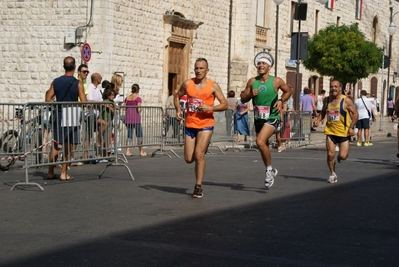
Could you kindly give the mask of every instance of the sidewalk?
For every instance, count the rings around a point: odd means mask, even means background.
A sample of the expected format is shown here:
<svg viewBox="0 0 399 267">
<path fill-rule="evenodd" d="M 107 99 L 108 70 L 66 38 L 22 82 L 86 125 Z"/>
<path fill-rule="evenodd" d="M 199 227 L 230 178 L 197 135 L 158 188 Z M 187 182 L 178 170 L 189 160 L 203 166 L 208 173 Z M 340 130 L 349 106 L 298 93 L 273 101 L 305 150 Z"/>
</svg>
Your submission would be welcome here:
<svg viewBox="0 0 399 267">
<path fill-rule="evenodd" d="M 382 117 L 382 119 L 380 122 L 380 117 L 378 117 L 376 122 L 372 123 L 370 130 L 370 134 L 371 138 L 372 141 L 381 140 L 388 138 L 396 137 L 397 127 L 397 122 L 392 123 L 388 121 L 388 117 Z M 311 133 L 311 143 L 317 143 L 322 141 L 324 143 L 325 140 L 325 136 L 322 127 L 317 127 L 316 129 L 317 131 Z M 391 136 L 392 137 L 387 137 L 387 136 L 390 132 Z"/>
<path fill-rule="evenodd" d="M 380 124 L 380 117 L 378 117 L 376 122 L 371 125 L 370 131 L 371 141 L 383 140 L 387 138 L 396 138 L 397 132 L 397 122 L 392 123 L 388 121 L 388 117 L 382 117 L 382 120 Z M 311 132 L 310 137 L 310 142 L 307 136 L 305 141 L 299 142 L 296 140 L 290 140 L 290 148 L 305 147 L 309 145 L 315 146 L 322 145 L 324 146 L 325 142 L 324 127 L 317 127 L 315 132 Z M 216 146 L 222 149 L 236 149 L 240 150 L 249 148 L 250 142 L 213 142 L 213 146 Z M 251 146 L 256 148 L 256 143 L 253 139 Z M 276 137 L 272 136 L 271 141 L 273 143 Z M 392 137 L 387 137 L 389 133 Z M 356 134 L 354 138 L 357 138 Z"/>
</svg>

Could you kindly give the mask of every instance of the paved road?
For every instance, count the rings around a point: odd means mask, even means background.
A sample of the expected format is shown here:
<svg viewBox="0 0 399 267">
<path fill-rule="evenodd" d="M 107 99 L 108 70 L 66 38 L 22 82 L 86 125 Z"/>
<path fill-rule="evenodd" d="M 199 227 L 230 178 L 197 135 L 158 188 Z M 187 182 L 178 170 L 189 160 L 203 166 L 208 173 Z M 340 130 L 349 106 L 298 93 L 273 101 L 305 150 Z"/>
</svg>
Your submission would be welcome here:
<svg viewBox="0 0 399 267">
<path fill-rule="evenodd" d="M 333 185 L 325 183 L 329 175 L 326 163 L 326 153 L 323 145 L 315 140 L 315 146 L 287 150 L 281 153 L 273 152 L 273 164 L 280 172 L 273 187 L 267 191 L 263 186 L 264 171 L 259 154 L 254 151 L 237 152 L 229 149 L 224 156 L 213 148 L 214 155 L 208 155 L 203 199 L 192 199 L 190 195 L 194 186 L 193 165 L 188 165 L 180 158 L 157 155 L 153 158 L 131 157 L 128 164 L 136 180 L 132 181 L 123 167 L 115 166 L 108 168 L 102 179 L 96 179 L 104 165 L 86 165 L 82 167 L 72 167 L 71 174 L 76 178 L 73 182 L 45 181 L 46 170 L 30 170 L 30 179 L 44 185 L 44 192 L 32 187 L 9 190 L 16 180 L 24 180 L 24 170 L 15 167 L 8 172 L 1 173 L 0 198 L 2 205 L 0 212 L 0 266 L 364 266 L 399 266 L 398 248 L 399 244 L 399 173 L 396 144 L 396 138 L 386 138 L 384 131 L 375 138 L 373 147 L 358 147 L 352 144 L 349 159 L 337 167 L 338 183 Z M 176 148 L 177 154 L 182 155 L 182 148 Z"/>
</svg>

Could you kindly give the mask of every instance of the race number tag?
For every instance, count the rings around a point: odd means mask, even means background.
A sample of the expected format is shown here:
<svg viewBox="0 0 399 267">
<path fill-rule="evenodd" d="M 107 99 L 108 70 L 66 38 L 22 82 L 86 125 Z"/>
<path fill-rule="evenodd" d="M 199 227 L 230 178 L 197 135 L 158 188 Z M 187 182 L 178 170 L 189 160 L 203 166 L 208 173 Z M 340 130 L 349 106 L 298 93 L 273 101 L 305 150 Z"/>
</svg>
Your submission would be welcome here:
<svg viewBox="0 0 399 267">
<path fill-rule="evenodd" d="M 268 119 L 270 115 L 270 107 L 268 106 L 255 106 L 254 109 L 254 114 L 255 118 L 262 119 Z"/>
<path fill-rule="evenodd" d="M 339 114 L 340 114 L 338 110 L 327 110 L 327 120 L 330 121 L 340 121 L 340 117 Z"/>
<path fill-rule="evenodd" d="M 204 104 L 203 100 L 196 98 L 188 98 L 187 104 L 189 113 L 190 112 L 201 112 L 198 107 Z"/>
</svg>

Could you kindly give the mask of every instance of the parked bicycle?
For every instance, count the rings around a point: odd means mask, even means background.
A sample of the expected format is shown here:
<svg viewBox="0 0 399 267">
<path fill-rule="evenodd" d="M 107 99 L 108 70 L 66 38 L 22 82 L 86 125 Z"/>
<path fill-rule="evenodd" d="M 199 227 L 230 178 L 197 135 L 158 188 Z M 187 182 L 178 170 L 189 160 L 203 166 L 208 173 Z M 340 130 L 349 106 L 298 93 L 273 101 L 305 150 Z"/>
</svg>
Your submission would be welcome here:
<svg viewBox="0 0 399 267">
<path fill-rule="evenodd" d="M 42 154 L 41 147 L 43 143 L 43 130 L 41 126 L 41 109 L 35 109 L 35 110 L 24 108 L 15 108 L 15 117 L 18 121 L 18 127 L 15 129 L 9 129 L 3 134 L 0 140 L 0 147 L 1 151 L 0 156 L 0 171 L 8 171 L 15 163 L 17 159 L 24 161 L 25 157 L 20 157 L 22 153 L 28 152 L 25 150 L 31 149 L 35 150 L 34 154 L 36 158 L 36 162 L 39 163 L 42 161 Z M 28 112 L 28 116 L 26 116 L 25 112 Z M 25 117 L 29 117 L 26 121 Z M 24 132 L 26 136 L 23 136 Z"/>
</svg>

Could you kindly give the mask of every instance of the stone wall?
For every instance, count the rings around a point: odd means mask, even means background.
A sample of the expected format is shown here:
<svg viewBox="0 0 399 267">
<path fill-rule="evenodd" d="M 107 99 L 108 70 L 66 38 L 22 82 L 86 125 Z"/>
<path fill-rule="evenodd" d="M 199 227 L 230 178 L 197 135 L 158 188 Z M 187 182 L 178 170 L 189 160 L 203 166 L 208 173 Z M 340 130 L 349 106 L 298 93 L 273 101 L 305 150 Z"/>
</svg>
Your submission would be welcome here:
<svg viewBox="0 0 399 267">
<path fill-rule="evenodd" d="M 186 19 L 203 22 L 196 32 L 190 55 L 191 67 L 196 57 L 207 57 L 210 67 L 209 77 L 216 80 L 223 88 L 227 88 L 229 6 L 229 1 L 195 1 L 183 0 L 177 1 L 139 0 L 95 0 L 93 6 L 93 15 L 89 26 L 83 31 L 84 35 L 81 41 L 89 43 L 93 52 L 89 65 L 90 72 L 100 72 L 104 79 L 110 80 L 113 72 L 121 72 L 125 74 L 122 92 L 128 94 L 133 83 L 139 83 L 142 89 L 140 92 L 146 105 L 161 105 L 164 100 L 165 85 L 163 76 L 165 45 L 166 41 L 163 16 L 166 11 L 173 10 L 184 15 Z M 92 1 L 73 0 L 63 1 L 56 0 L 36 1 L 2 0 L 0 4 L 0 43 L 2 55 L 0 77 L 1 91 L 5 93 L 1 102 L 14 102 L 43 101 L 45 92 L 54 78 L 63 74 L 62 62 L 63 58 L 70 55 L 76 57 L 78 66 L 81 62 L 80 57 L 81 46 L 64 47 L 65 32 L 75 32 L 76 28 L 89 24 Z M 189 73 L 193 74 L 192 66 Z"/>
<path fill-rule="evenodd" d="M 2 54 L 0 68 L 0 84 L 3 95 L 1 102 L 43 101 L 45 92 L 54 78 L 63 74 L 62 62 L 63 58 L 70 55 L 75 57 L 80 65 L 80 46 L 69 47 L 64 45 L 65 32 L 74 32 L 78 27 L 90 24 L 83 32 L 82 42 L 89 42 L 93 51 L 89 66 L 91 73 L 100 72 L 104 78 L 109 80 L 114 72 L 121 72 L 125 74 L 122 93 L 128 94 L 133 83 L 139 83 L 142 89 L 140 92 L 146 105 L 161 105 L 166 99 L 167 91 L 164 74 L 166 48 L 169 28 L 164 25 L 163 15 L 167 12 L 180 12 L 186 19 L 203 23 L 195 32 L 190 54 L 190 67 L 187 71 L 193 76 L 193 63 L 196 57 L 206 57 L 209 62 L 209 77 L 217 81 L 226 93 L 231 88 L 238 93 L 244 88 L 248 78 L 257 73 L 252 61 L 257 52 L 266 49 L 274 56 L 275 38 L 276 7 L 273 1 L 267 0 L 266 28 L 267 34 L 267 43 L 264 48 L 256 46 L 256 0 L 228 0 L 214 1 L 168 0 L 164 1 L 152 0 L 94 0 L 91 18 L 91 0 L 70 0 L 66 1 L 52 0 L 41 1 L 15 0 L 2 0 L 0 4 L 0 46 Z M 372 27 L 375 18 L 377 22 L 377 45 L 382 46 L 386 44 L 388 37 L 387 28 L 389 24 L 389 0 L 372 0 L 364 1 L 362 20 L 355 20 L 355 1 L 336 0 L 335 10 L 331 11 L 315 1 L 308 1 L 307 20 L 302 22 L 302 30 L 314 35 L 315 27 L 316 10 L 319 10 L 318 21 L 318 30 L 330 23 L 336 23 L 338 17 L 341 24 L 359 23 L 361 29 L 370 40 L 373 36 Z M 297 21 L 292 22 L 292 1 L 285 0 L 280 6 L 279 21 L 278 77 L 286 78 L 285 60 L 290 54 L 290 33 L 297 30 Z M 393 54 L 391 68 L 391 78 L 394 71 L 399 72 L 397 56 L 399 32 L 393 38 Z M 308 77 L 319 74 L 309 72 L 302 67 L 303 79 L 302 87 L 307 85 Z M 370 86 L 370 79 L 362 79 L 363 88 L 368 90 Z M 399 11 L 399 2 L 391 1 L 395 12 Z M 229 33 L 231 1 L 233 14 L 231 22 L 231 37 Z M 328 76 L 324 80 L 324 88 L 328 88 Z M 377 79 L 380 84 L 380 74 L 374 74 Z"/>
</svg>

